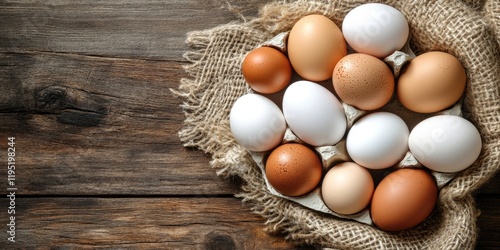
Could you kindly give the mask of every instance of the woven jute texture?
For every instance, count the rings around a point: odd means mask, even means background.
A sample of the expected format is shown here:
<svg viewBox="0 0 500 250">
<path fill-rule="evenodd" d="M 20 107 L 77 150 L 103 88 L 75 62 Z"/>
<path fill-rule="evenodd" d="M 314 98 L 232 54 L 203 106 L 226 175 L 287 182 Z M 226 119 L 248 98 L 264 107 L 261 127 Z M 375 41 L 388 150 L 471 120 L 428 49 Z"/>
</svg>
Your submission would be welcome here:
<svg viewBox="0 0 500 250">
<path fill-rule="evenodd" d="M 185 123 L 178 135 L 187 147 L 195 147 L 213 156 L 210 164 L 217 174 L 225 176 L 238 175 L 243 180 L 242 191 L 237 196 L 256 213 L 267 219 L 265 229 L 271 232 L 282 232 L 290 240 L 299 244 L 311 244 L 327 248 L 342 249 L 471 249 L 475 246 L 478 233 L 476 220 L 480 212 L 475 206 L 474 192 L 493 176 L 500 167 L 500 0 L 405 0 L 379 1 L 398 8 L 406 17 L 410 25 L 411 47 L 418 54 L 433 50 L 444 51 L 455 55 L 463 64 L 467 72 L 467 84 L 463 110 L 465 117 L 476 125 L 480 132 L 483 142 L 482 152 L 476 163 L 461 173 L 440 191 L 437 206 L 437 212 L 420 225 L 412 229 L 397 233 L 387 233 L 372 226 L 315 212 L 292 202 L 271 195 L 267 190 L 259 169 L 245 149 L 236 143 L 231 133 L 229 123 L 229 112 L 236 99 L 250 91 L 242 75 L 240 66 L 245 54 L 263 42 L 284 31 L 288 31 L 299 18 L 309 14 L 322 14 L 330 18 L 340 27 L 343 19 L 349 10 L 368 1 L 283 1 L 269 3 L 261 7 L 258 16 L 222 25 L 201 31 L 193 31 L 187 34 L 187 42 L 192 48 L 184 56 L 191 62 L 184 68 L 190 76 L 181 80 L 180 88 L 173 91 L 183 100 L 182 108 L 185 115 Z"/>
</svg>

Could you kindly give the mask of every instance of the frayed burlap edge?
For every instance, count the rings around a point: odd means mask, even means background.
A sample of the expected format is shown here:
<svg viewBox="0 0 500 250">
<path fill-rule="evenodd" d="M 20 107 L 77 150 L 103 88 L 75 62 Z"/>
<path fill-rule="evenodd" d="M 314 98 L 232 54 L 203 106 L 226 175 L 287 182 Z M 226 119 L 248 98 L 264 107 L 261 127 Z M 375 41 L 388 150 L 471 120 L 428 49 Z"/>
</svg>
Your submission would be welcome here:
<svg viewBox="0 0 500 250">
<path fill-rule="evenodd" d="M 365 1 L 285 1 L 268 4 L 261 9 L 258 17 L 246 22 L 233 22 L 207 30 L 189 32 L 186 42 L 194 49 L 184 55 L 191 63 L 184 68 L 191 78 L 182 78 L 180 88 L 173 92 L 184 100 L 182 106 L 186 119 L 179 135 L 185 146 L 196 147 L 212 156 L 211 166 L 221 175 L 238 175 L 244 180 L 241 193 L 237 195 L 257 214 L 267 218 L 267 230 L 271 232 L 283 232 L 288 239 L 300 244 L 309 244 L 338 249 L 474 249 L 478 231 L 475 221 L 480 212 L 475 208 L 474 192 L 493 176 L 499 168 L 500 152 L 500 104 L 499 89 L 500 70 L 499 3 L 494 1 L 382 1 L 399 9 L 408 17 L 413 40 L 412 45 L 416 52 L 435 50 L 447 51 L 458 57 L 467 69 L 468 83 L 464 113 L 478 127 L 484 142 L 482 153 L 475 164 L 458 175 L 454 180 L 441 190 L 436 213 L 418 227 L 399 233 L 387 233 L 370 226 L 347 220 L 343 220 L 308 210 L 297 204 L 275 197 L 268 192 L 258 169 L 244 148 L 237 144 L 230 133 L 228 115 L 234 101 L 240 96 L 249 92 L 240 71 L 240 63 L 246 53 L 279 32 L 289 30 L 295 21 L 306 14 L 317 13 L 328 16 L 338 25 L 349 10 Z"/>
</svg>

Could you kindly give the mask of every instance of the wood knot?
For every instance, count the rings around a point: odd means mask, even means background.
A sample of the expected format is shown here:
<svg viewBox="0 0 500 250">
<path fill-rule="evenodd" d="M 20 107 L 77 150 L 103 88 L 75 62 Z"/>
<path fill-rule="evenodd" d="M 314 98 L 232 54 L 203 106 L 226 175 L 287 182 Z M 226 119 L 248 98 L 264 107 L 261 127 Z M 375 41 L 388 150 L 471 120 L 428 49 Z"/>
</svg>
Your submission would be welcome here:
<svg viewBox="0 0 500 250">
<path fill-rule="evenodd" d="M 232 250 L 236 249 L 236 245 L 234 241 L 230 236 L 216 232 L 213 232 L 205 236 L 204 245 L 206 250 Z"/>
<path fill-rule="evenodd" d="M 49 86 L 35 90 L 34 95 L 36 109 L 41 112 L 46 113 L 53 113 L 57 114 L 57 120 L 62 123 L 86 127 L 99 125 L 101 121 L 108 113 L 106 104 L 108 101 L 98 95 L 90 93 L 85 91 L 64 86 Z"/>
<path fill-rule="evenodd" d="M 57 86 L 52 86 L 45 88 L 35 92 L 35 99 L 37 108 L 43 110 L 51 109 L 51 110 L 63 108 L 66 102 L 67 96 L 67 92 L 65 87 Z"/>
</svg>

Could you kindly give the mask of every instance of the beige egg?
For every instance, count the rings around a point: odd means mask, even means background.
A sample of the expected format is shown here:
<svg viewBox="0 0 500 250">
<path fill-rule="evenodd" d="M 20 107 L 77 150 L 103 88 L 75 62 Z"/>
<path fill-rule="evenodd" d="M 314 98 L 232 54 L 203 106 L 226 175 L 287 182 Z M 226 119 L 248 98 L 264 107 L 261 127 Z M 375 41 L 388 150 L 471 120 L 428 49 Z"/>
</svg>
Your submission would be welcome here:
<svg viewBox="0 0 500 250">
<path fill-rule="evenodd" d="M 289 60 L 294 70 L 302 77 L 307 80 L 314 81 L 322 81 L 331 78 L 333 70 L 336 64 L 341 58 L 347 54 L 347 46 L 342 33 L 336 24 L 332 20 L 322 15 L 309 15 L 302 18 L 294 24 L 290 32 L 287 44 Z"/>
<path fill-rule="evenodd" d="M 403 106 L 413 111 L 421 113 L 429 113 L 441 111 L 449 107 L 458 101 L 465 91 L 466 79 L 466 73 L 464 68 L 460 61 L 452 55 L 444 52 L 435 51 L 422 54 L 413 59 L 402 72 L 397 83 L 397 91 L 398 97 Z"/>
<path fill-rule="evenodd" d="M 342 58 L 337 64 L 333 72 L 332 80 L 335 91 L 344 102 L 359 109 L 366 110 L 374 110 L 380 108 L 389 102 L 393 94 L 395 86 L 394 76 L 390 68 L 381 60 L 373 56 L 356 52 L 355 54 L 350 54 Z"/>
<path fill-rule="evenodd" d="M 333 211 L 340 214 L 353 214 L 361 211 L 370 203 L 374 189 L 374 182 L 369 171 L 365 168 L 353 162 L 344 162 L 332 167 L 324 177 L 321 190 L 323 200 L 328 207 Z"/>
</svg>

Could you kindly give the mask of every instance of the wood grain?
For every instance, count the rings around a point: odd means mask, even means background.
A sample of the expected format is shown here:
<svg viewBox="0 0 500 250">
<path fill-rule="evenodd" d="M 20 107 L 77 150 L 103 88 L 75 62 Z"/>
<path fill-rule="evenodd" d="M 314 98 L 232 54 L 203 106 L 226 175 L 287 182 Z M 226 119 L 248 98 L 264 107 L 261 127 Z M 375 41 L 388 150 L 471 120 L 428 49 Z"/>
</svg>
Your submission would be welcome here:
<svg viewBox="0 0 500 250">
<path fill-rule="evenodd" d="M 0 96 L 0 138 L 17 137 L 18 157 L 24 161 L 18 174 L 25 177 L 18 180 L 23 189 L 21 194 L 73 195 L 126 194 L 182 194 L 205 193 L 209 190 L 216 190 L 223 194 L 235 193 L 235 187 L 215 176 L 208 164 L 208 156 L 183 148 L 176 134 L 181 127 L 183 116 L 179 108 L 180 100 L 175 99 L 168 89 L 176 87 L 182 74 L 181 64 L 176 62 L 129 59 L 113 59 L 87 56 L 37 52 L 0 54 L 0 65 L 9 65 L 0 68 L 0 92 L 9 94 Z M 7 145 L 1 144 L 4 151 Z"/>
<path fill-rule="evenodd" d="M 499 234 L 499 229 L 500 212 L 499 207 L 500 201 L 500 197 L 497 192 L 496 194 L 480 195 L 476 198 L 477 204 L 478 209 L 482 212 L 477 221 L 479 229 L 479 236 L 477 244 L 475 249 L 498 249 L 500 245 Z M 499 178 L 497 176 L 494 181 L 496 182 L 500 182 Z"/>
<path fill-rule="evenodd" d="M 66 249 L 109 249 L 113 248 L 128 249 L 291 249 L 291 246 L 280 237 L 267 235 L 261 229 L 263 219 L 253 214 L 236 199 L 232 198 L 205 198 L 201 197 L 188 199 L 176 198 L 74 198 L 70 199 L 60 198 L 18 198 L 17 204 L 19 208 L 16 212 L 16 238 L 20 241 L 15 243 L 7 243 L 9 248 L 21 245 L 26 249 L 58 249 L 62 246 Z M 6 211 L 5 202 L 2 198 L 2 211 Z"/>
<path fill-rule="evenodd" d="M 0 34 L 0 44 L 3 50 L 10 51 L 44 51 L 73 53 L 111 57 L 136 58 L 160 60 L 183 60 L 182 56 L 186 49 L 184 42 L 186 32 L 214 27 L 220 24 L 240 19 L 241 15 L 249 16 L 256 14 L 259 6 L 269 1 L 214 0 L 208 1 L 199 0 L 179 1 L 153 1 L 131 0 L 96 1 L 32 1 L 15 0 L 2 2 L 0 13 Z"/>
<path fill-rule="evenodd" d="M 197 150 L 183 147 L 177 136 L 184 117 L 179 107 L 181 102 L 172 95 L 169 88 L 177 88 L 181 78 L 186 76 L 182 67 L 189 63 L 181 56 L 189 49 L 184 43 L 188 31 L 208 28 L 256 14 L 259 6 L 269 1 L 220 0 L 204 1 L 143 1 L 139 0 L 77 1 L 59 0 L 39 1 L 9 0 L 0 2 L 0 152 L 7 151 L 7 137 L 14 136 L 16 140 L 16 167 L 18 242 L 11 249 L 92 249 L 96 248 L 145 249 L 210 249 L 222 246 L 228 249 L 270 249 L 313 248 L 308 246 L 296 247 L 279 236 L 269 235 L 262 231 L 264 219 L 255 216 L 232 195 L 239 192 L 239 179 L 217 177 L 209 165 L 210 157 Z M 477 222 L 481 230 L 478 245 L 480 249 L 494 249 L 500 245 L 500 217 L 498 213 L 500 176 L 496 176 L 477 193 L 477 206 L 483 211 Z M 0 211 L 7 210 L 6 188 L 0 186 Z M 0 223 L 6 224 L 8 219 L 6 212 L 0 216 Z M 0 234 L 1 249 L 6 241 L 6 235 Z M 6 154 L 0 153 L 0 162 L 7 162 Z M 0 178 L 5 178 L 3 169 Z"/>
</svg>

